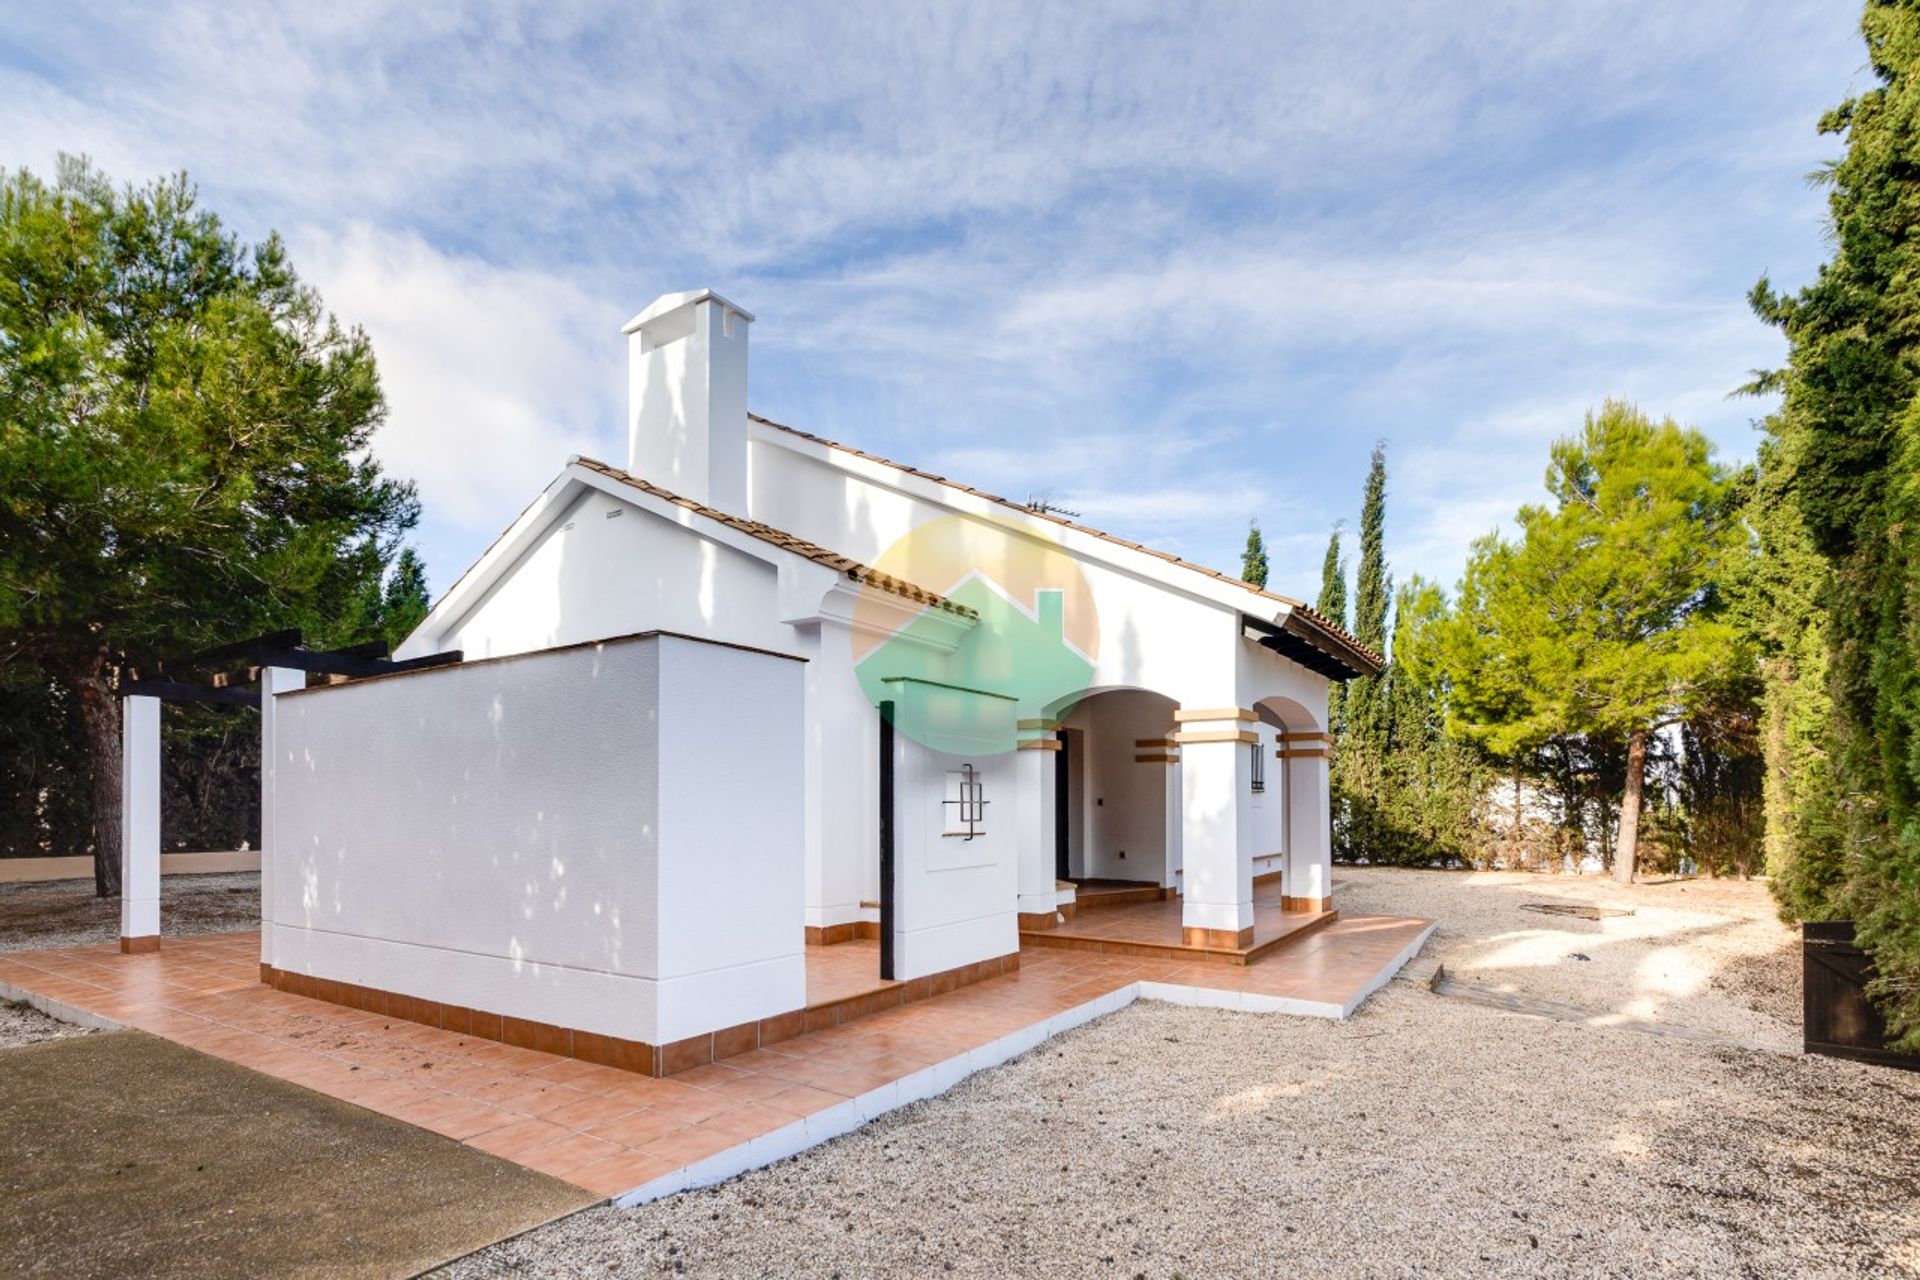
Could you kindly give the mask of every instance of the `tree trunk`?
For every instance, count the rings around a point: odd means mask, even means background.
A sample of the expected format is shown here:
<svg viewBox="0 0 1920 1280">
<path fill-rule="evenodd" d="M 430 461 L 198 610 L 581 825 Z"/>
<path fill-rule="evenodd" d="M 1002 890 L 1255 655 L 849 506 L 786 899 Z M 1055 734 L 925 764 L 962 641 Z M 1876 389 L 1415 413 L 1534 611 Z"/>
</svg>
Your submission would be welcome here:
<svg viewBox="0 0 1920 1280">
<path fill-rule="evenodd" d="M 1632 883 L 1634 878 L 1642 799 L 1646 749 L 1648 734 L 1646 730 L 1636 730 L 1629 736 L 1624 791 L 1614 861 L 1615 878 L 1623 883 Z"/>
<path fill-rule="evenodd" d="M 78 696 L 91 776 L 94 865 L 97 897 L 117 896 L 121 890 L 121 840 L 122 802 L 120 706 L 102 667 L 96 667 L 72 679 Z"/>
</svg>

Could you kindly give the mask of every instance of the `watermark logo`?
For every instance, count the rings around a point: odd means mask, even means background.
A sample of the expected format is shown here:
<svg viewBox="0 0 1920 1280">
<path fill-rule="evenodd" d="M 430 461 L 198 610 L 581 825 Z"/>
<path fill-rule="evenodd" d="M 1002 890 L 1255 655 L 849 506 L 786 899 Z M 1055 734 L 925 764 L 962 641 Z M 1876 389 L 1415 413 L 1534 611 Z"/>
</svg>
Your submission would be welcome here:
<svg viewBox="0 0 1920 1280">
<path fill-rule="evenodd" d="M 856 676 L 875 707 L 890 707 L 894 728 L 924 746 L 947 753 L 976 755 L 1015 750 L 1021 737 L 1048 736 L 1089 688 L 1098 656 L 1099 624 L 1093 593 L 1077 560 L 1039 532 L 1009 522 L 943 515 L 916 527 L 889 547 L 872 566 L 877 572 L 941 595 L 960 611 L 916 604 L 874 583 L 862 584 L 856 605 L 852 641 Z"/>
</svg>

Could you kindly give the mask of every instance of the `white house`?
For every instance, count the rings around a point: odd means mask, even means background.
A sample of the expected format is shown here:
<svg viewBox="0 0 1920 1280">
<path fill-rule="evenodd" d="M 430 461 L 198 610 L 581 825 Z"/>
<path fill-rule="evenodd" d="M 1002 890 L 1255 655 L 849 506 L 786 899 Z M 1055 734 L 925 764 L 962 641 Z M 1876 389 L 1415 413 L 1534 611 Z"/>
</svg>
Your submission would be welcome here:
<svg viewBox="0 0 1920 1280">
<path fill-rule="evenodd" d="M 460 650 L 460 665 L 272 696 L 263 966 L 283 986 L 323 994 L 354 987 L 487 1018 L 635 1049 L 645 1070 L 691 1060 L 670 1046 L 699 1042 L 715 1057 L 806 1006 L 806 949 L 876 937 L 885 978 L 947 985 L 1016 964 L 1022 937 L 1065 924 L 1086 881 L 1120 882 L 1178 900 L 1183 945 L 1224 952 L 1254 944 L 1256 880 L 1297 914 L 1330 911 L 1327 700 L 1329 682 L 1379 670 L 1379 658 L 1305 604 L 1059 517 L 752 415 L 747 395 L 750 313 L 707 290 L 663 296 L 629 322 L 630 396 L 626 466 L 573 458 L 439 601 L 396 658 Z"/>
</svg>

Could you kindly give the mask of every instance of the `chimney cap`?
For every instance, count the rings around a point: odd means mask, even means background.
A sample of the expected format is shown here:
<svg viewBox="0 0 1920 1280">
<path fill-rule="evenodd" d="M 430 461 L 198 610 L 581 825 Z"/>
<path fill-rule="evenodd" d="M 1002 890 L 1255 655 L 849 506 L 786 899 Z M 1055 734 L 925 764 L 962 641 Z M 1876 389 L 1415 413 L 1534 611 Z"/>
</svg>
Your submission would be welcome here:
<svg viewBox="0 0 1920 1280">
<path fill-rule="evenodd" d="M 709 289 L 699 289 L 661 295 L 623 326 L 622 333 L 629 334 L 671 312 L 705 301 L 713 301 L 750 322 L 756 320 L 752 314 Z"/>
</svg>

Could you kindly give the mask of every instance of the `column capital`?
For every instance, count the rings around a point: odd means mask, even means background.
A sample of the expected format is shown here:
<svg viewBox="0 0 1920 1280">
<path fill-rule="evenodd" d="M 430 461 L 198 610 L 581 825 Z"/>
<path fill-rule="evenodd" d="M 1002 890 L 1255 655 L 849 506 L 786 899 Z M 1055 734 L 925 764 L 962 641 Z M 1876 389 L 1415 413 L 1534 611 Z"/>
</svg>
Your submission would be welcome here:
<svg viewBox="0 0 1920 1280">
<path fill-rule="evenodd" d="M 1233 707 L 1219 708 L 1189 708 L 1181 707 L 1174 712 L 1174 720 L 1178 723 L 1201 722 L 1241 722 L 1250 723 L 1258 720 L 1258 713 L 1250 709 Z"/>
</svg>

